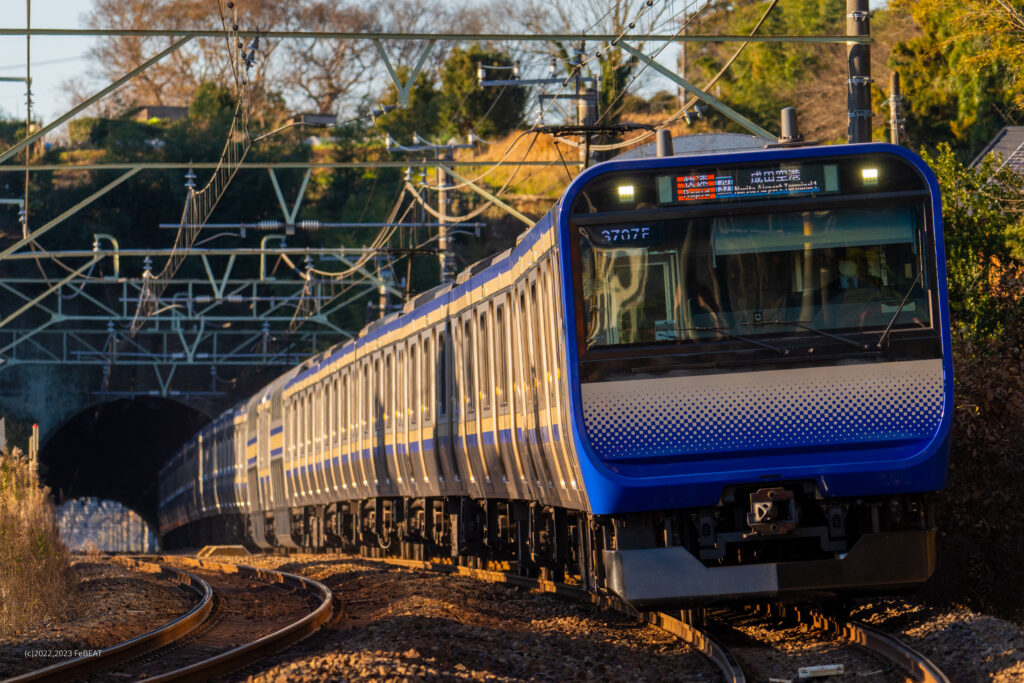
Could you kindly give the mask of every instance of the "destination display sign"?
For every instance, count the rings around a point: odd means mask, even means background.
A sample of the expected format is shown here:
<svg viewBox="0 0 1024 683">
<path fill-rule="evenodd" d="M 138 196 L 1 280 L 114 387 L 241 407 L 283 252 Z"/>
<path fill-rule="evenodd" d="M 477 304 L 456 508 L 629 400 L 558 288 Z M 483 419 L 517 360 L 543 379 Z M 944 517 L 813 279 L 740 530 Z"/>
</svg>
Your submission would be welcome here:
<svg viewBox="0 0 1024 683">
<path fill-rule="evenodd" d="M 826 194 L 839 192 L 839 176 L 837 164 L 803 164 L 794 166 L 783 167 L 704 169 L 657 177 L 659 204 L 666 205 L 701 202 L 794 196 L 808 194 Z"/>
</svg>

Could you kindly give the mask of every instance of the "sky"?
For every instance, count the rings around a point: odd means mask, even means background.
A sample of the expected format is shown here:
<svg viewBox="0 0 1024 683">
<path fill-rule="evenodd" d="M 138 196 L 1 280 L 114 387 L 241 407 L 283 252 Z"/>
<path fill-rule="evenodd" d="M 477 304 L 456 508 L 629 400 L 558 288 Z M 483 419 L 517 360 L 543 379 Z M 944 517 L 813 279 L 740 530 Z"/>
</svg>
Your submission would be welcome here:
<svg viewBox="0 0 1024 683">
<path fill-rule="evenodd" d="M 33 108 L 44 122 L 49 122 L 71 107 L 71 100 L 62 85 L 69 80 L 79 81 L 87 80 L 89 63 L 86 54 L 95 39 L 86 37 L 36 37 L 31 38 L 32 73 L 34 100 Z M 31 0 L 32 26 L 36 28 L 82 28 L 82 20 L 92 7 L 92 0 Z M 0 36 L 0 77 L 25 77 L 26 42 L 24 37 Z M 22 118 L 25 114 L 25 89 L 23 83 L 0 82 L 0 114 Z M 5 28 L 24 27 L 26 22 L 26 0 L 0 0 L 4 4 L 0 25 Z M 876 8 L 885 4 L 885 0 L 870 0 L 871 7 Z M 97 81 L 90 90 L 98 90 L 105 84 Z M 846 0 L 832 0 L 844 5 Z"/>
</svg>

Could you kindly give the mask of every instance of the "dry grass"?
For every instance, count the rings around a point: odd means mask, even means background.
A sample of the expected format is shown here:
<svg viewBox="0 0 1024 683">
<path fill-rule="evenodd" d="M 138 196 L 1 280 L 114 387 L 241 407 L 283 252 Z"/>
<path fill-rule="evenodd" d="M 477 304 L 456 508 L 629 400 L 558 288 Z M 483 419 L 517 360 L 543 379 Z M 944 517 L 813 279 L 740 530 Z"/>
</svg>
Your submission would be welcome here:
<svg viewBox="0 0 1024 683">
<path fill-rule="evenodd" d="M 13 634 L 48 616 L 60 614 L 67 592 L 69 561 L 67 550 L 60 540 L 48 489 L 42 486 L 34 465 L 17 449 L 0 457 L 0 638 Z"/>
</svg>

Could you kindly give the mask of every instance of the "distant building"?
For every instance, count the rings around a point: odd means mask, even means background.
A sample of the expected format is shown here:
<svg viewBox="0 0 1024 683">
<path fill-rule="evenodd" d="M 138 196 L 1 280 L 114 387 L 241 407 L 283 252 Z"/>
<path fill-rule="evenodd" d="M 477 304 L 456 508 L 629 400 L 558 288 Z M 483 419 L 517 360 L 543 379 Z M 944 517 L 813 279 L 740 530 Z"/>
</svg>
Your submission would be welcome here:
<svg viewBox="0 0 1024 683">
<path fill-rule="evenodd" d="M 132 116 L 135 121 L 146 122 L 154 118 L 171 121 L 178 121 L 186 118 L 188 113 L 188 107 L 154 105 L 146 105 L 139 108 Z"/>
<path fill-rule="evenodd" d="M 1008 126 L 1003 128 L 972 162 L 971 167 L 977 167 L 987 155 L 994 153 L 1001 161 L 1001 167 L 1009 168 L 1019 175 L 1024 175 L 1024 126 Z"/>
</svg>

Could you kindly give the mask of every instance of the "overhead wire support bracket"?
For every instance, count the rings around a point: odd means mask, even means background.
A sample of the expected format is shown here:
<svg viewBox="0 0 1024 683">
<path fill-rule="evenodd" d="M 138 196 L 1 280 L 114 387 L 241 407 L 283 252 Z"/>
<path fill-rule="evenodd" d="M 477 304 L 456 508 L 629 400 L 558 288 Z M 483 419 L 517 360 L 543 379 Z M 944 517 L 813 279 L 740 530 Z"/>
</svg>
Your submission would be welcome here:
<svg viewBox="0 0 1024 683">
<path fill-rule="evenodd" d="M 4 162 L 32 143 L 115 90 L 165 57 L 181 48 L 193 38 L 193 34 L 187 34 L 167 48 L 88 98 L 62 115 L 52 122 L 44 126 L 7 150 L 0 155 L 0 163 Z"/>
<path fill-rule="evenodd" d="M 439 167 L 463 183 L 475 192 L 519 220 L 529 227 L 532 227 L 536 222 L 503 201 L 491 192 L 481 187 L 475 183 L 442 164 Z"/>
<path fill-rule="evenodd" d="M 434 38 L 428 40 L 427 44 L 420 53 L 416 62 L 409 75 L 406 83 L 402 82 L 392 65 L 391 61 L 379 38 L 374 38 L 373 43 L 394 83 L 397 89 L 399 105 L 404 108 L 409 107 L 411 89 L 436 41 Z"/>
<path fill-rule="evenodd" d="M 116 179 L 77 203 L 25 237 L 0 252 L 0 262 L 15 252 L 36 239 L 79 211 L 109 192 L 136 174 L 140 169 L 132 169 L 123 174 Z"/>
<path fill-rule="evenodd" d="M 619 40 L 617 45 L 635 57 L 645 61 L 649 66 L 712 107 L 730 119 L 762 138 L 775 142 L 778 138 L 765 129 L 733 109 L 717 98 L 701 89 L 689 81 L 660 64 L 653 57 L 630 45 L 625 40 Z"/>
<path fill-rule="evenodd" d="M 283 30 L 240 30 L 235 32 L 213 29 L 104 29 L 31 28 L 33 37 L 54 36 L 170 37 L 187 36 L 193 38 L 223 38 L 228 36 L 255 37 L 270 39 L 314 39 L 396 41 L 442 40 L 455 42 L 472 41 L 486 43 L 515 41 L 520 42 L 569 42 L 588 41 L 607 42 L 637 39 L 655 42 L 755 42 L 771 43 L 796 42 L 829 44 L 872 43 L 871 36 L 823 35 L 784 35 L 754 36 L 735 34 L 713 35 L 685 34 L 631 34 L 627 35 L 590 33 L 524 33 L 516 34 L 494 33 L 426 33 L 358 32 Z M 0 36 L 26 36 L 26 28 L 0 28 Z"/>
</svg>

